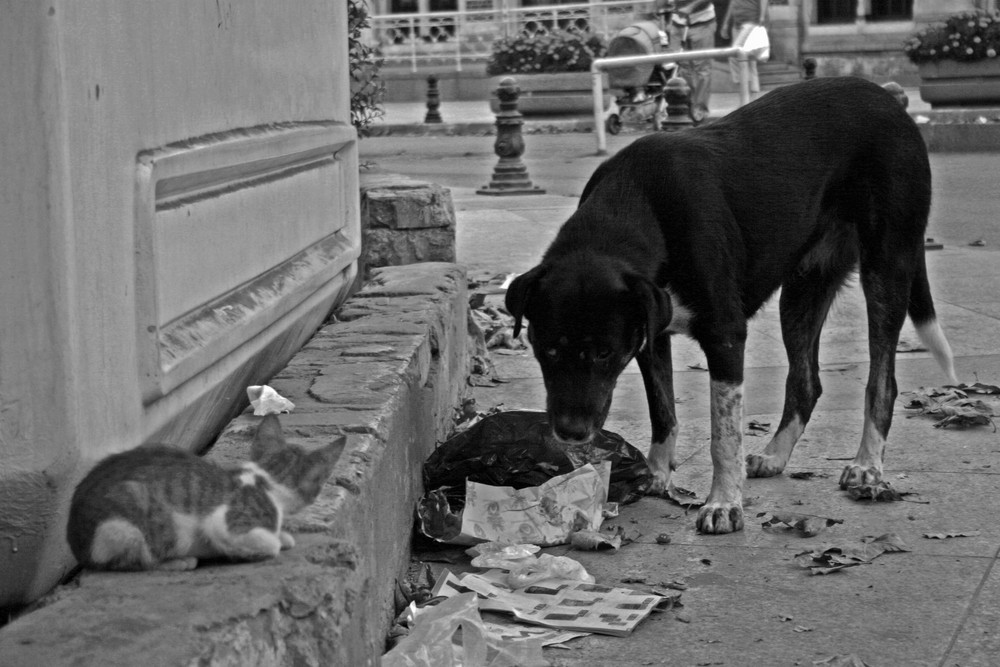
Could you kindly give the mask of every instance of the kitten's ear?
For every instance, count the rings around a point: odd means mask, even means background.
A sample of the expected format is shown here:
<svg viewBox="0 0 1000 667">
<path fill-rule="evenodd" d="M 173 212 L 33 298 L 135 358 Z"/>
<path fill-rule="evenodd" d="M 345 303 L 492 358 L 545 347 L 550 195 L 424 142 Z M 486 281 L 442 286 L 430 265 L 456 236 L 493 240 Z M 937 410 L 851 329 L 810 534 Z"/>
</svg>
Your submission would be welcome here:
<svg viewBox="0 0 1000 667">
<path fill-rule="evenodd" d="M 338 460 L 345 447 L 347 439 L 346 435 L 341 435 L 329 444 L 319 449 L 312 451 L 311 456 L 315 458 L 316 463 L 326 466 L 331 470 L 333 466 Z"/>
<path fill-rule="evenodd" d="M 257 460 L 263 457 L 267 453 L 282 448 L 286 446 L 286 442 L 282 432 L 280 422 L 276 414 L 270 414 L 263 417 L 258 427 L 253 443 L 251 451 L 251 459 Z"/>
</svg>

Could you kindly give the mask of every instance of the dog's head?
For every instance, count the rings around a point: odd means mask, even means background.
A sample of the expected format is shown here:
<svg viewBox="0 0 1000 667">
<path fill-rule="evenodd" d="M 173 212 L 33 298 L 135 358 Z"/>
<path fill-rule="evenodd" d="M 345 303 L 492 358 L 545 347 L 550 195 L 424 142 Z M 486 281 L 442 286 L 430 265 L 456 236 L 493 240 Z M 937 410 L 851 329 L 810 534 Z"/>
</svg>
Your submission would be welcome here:
<svg viewBox="0 0 1000 667">
<path fill-rule="evenodd" d="M 618 376 L 644 344 L 652 345 L 654 338 L 668 326 L 671 316 L 670 301 L 652 281 L 629 270 L 624 264 L 605 257 L 574 255 L 543 263 L 515 279 L 507 290 L 506 307 L 515 319 L 514 336 L 519 334 L 523 318 L 528 320 L 528 339 L 541 368 L 546 389 L 548 417 L 555 437 L 565 443 L 588 442 L 604 424 Z"/>
</svg>

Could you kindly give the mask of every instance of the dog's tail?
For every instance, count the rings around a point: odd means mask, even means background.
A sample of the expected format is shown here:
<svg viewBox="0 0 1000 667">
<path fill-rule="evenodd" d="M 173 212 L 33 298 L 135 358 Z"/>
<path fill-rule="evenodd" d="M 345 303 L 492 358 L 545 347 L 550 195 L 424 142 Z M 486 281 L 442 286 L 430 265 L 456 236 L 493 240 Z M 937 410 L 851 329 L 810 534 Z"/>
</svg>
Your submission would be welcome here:
<svg viewBox="0 0 1000 667">
<path fill-rule="evenodd" d="M 952 384 L 959 384 L 954 366 L 953 353 L 937 319 L 927 274 L 924 253 L 920 251 L 916 274 L 911 285 L 908 312 L 920 339 L 944 371 Z"/>
</svg>

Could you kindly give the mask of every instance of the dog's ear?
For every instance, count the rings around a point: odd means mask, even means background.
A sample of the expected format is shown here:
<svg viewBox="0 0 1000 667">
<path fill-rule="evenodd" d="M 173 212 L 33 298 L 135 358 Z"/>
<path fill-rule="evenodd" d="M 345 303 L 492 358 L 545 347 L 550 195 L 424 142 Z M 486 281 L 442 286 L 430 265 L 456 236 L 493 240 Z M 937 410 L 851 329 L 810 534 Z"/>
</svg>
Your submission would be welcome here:
<svg viewBox="0 0 1000 667">
<path fill-rule="evenodd" d="M 541 264 L 515 278 L 508 287 L 505 298 L 505 305 L 508 311 L 514 318 L 513 337 L 517 338 L 521 331 L 522 321 L 531 293 L 539 280 L 547 270 L 545 266 Z"/>
<path fill-rule="evenodd" d="M 636 274 L 625 274 L 623 278 L 630 292 L 635 298 L 645 320 L 647 346 L 652 349 L 654 338 L 668 326 L 672 318 L 672 308 L 670 300 L 664 291 L 651 281 Z"/>
</svg>

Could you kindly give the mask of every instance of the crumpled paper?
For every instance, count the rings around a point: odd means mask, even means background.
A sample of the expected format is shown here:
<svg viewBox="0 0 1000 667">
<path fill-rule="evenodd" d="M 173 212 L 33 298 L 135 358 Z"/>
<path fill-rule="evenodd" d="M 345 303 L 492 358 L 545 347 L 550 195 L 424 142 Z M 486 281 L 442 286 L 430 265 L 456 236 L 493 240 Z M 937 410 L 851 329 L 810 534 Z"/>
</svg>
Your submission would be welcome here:
<svg viewBox="0 0 1000 667">
<path fill-rule="evenodd" d="M 254 410 L 254 415 L 261 416 L 291 412 L 295 407 L 294 403 L 280 395 L 271 387 L 265 385 L 258 386 L 248 386 L 247 391 L 248 397 Z"/>
<path fill-rule="evenodd" d="M 484 541 L 531 544 L 548 546 L 567 543 L 572 533 L 581 530 L 599 530 L 603 519 L 603 508 L 607 502 L 611 463 L 605 460 L 596 466 L 589 463 L 566 474 L 551 478 L 539 486 L 518 489 L 508 486 L 493 486 L 467 481 L 465 487 L 465 504 L 460 516 L 452 512 L 444 493 L 428 494 L 417 504 L 421 532 L 441 542 L 469 545 Z"/>
</svg>

